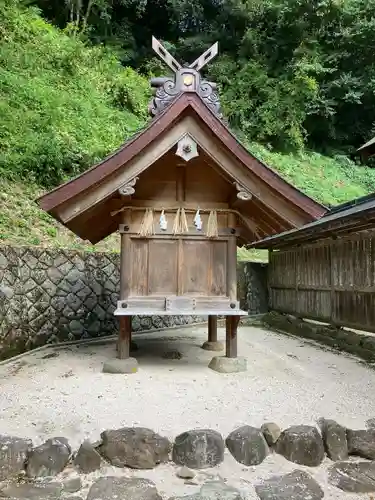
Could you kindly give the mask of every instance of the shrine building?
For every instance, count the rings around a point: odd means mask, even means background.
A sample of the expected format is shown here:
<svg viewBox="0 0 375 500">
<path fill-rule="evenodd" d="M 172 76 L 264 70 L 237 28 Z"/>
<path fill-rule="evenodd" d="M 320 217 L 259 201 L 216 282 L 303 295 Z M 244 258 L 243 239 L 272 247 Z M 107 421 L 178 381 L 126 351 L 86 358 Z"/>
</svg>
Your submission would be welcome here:
<svg viewBox="0 0 375 500">
<path fill-rule="evenodd" d="M 216 43 L 188 67 L 180 65 L 154 37 L 153 48 L 173 72 L 173 77 L 153 79 L 154 96 L 150 105 L 151 120 L 145 127 L 109 156 L 83 173 L 39 198 L 39 206 L 79 237 L 95 244 L 118 230 L 121 237 L 120 292 L 114 314 L 119 319 L 118 360 L 109 360 L 105 370 L 129 373 L 137 371 L 137 361 L 130 356 L 132 315 L 195 315 L 208 317 L 208 336 L 203 348 L 217 352 L 221 347 L 217 340 L 217 316 L 226 317 L 226 339 L 225 356 L 215 356 L 209 366 L 219 371 L 238 371 L 246 369 L 246 360 L 237 356 L 237 328 L 240 317 L 248 314 L 238 306 L 236 269 L 237 247 L 304 225 L 321 217 L 327 209 L 281 178 L 277 173 L 253 156 L 235 137 L 222 118 L 216 84 L 202 79 L 200 71 L 217 53 L 218 48 Z"/>
</svg>

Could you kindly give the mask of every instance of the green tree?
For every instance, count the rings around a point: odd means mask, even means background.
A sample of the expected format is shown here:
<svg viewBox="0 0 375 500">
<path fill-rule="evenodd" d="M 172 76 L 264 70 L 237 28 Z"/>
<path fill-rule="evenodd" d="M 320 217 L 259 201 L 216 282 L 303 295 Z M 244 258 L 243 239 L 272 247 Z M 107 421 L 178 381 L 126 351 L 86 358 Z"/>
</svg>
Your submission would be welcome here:
<svg viewBox="0 0 375 500">
<path fill-rule="evenodd" d="M 87 46 L 82 41 L 63 32 L 43 21 L 35 10 L 15 8 L 9 1 L 0 5 L 1 24 L 0 53 L 0 176 L 17 179 L 24 177 L 35 179 L 38 183 L 50 186 L 79 173 L 117 147 L 146 121 L 149 96 L 149 86 L 147 80 L 130 68 L 123 68 L 110 50 L 99 46 Z"/>
<path fill-rule="evenodd" d="M 278 149 L 301 148 L 303 145 L 324 151 L 339 151 L 351 153 L 374 132 L 375 98 L 375 65 L 373 56 L 375 44 L 375 0 L 104 0 L 69 0 L 65 4 L 57 0 L 31 0 L 39 6 L 46 17 L 62 28 L 71 23 L 72 12 L 80 12 L 78 25 L 80 30 L 95 43 L 110 45 L 116 52 L 125 66 L 130 66 L 142 73 L 163 71 L 151 51 L 151 35 L 160 38 L 180 60 L 190 62 L 213 42 L 219 40 L 220 58 L 205 70 L 208 76 L 218 81 L 225 111 L 232 125 L 245 131 L 249 139 L 263 142 Z"/>
</svg>

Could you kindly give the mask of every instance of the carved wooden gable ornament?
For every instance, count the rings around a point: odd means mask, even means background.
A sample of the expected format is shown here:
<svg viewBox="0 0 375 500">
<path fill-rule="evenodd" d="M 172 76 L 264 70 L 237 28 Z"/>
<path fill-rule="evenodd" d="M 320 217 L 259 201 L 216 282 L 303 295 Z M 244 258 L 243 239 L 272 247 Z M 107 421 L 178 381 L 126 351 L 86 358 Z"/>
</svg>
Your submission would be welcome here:
<svg viewBox="0 0 375 500">
<path fill-rule="evenodd" d="M 178 63 L 162 44 L 154 37 L 152 39 L 152 48 L 158 55 L 175 74 L 171 77 L 154 78 L 150 81 L 154 91 L 154 97 L 151 102 L 149 109 L 151 115 L 155 116 L 162 111 L 180 94 L 184 92 L 196 92 L 210 109 L 221 118 L 219 97 L 217 93 L 217 86 L 215 83 L 203 80 L 200 74 L 200 70 L 218 54 L 218 42 L 214 44 L 191 64 L 185 67 Z"/>
</svg>

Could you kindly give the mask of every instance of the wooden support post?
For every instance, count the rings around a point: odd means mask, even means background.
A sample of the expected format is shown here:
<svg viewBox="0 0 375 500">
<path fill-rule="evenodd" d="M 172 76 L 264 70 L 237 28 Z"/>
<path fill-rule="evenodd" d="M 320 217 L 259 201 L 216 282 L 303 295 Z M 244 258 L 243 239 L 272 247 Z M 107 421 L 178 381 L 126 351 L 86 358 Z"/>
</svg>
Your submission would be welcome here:
<svg viewBox="0 0 375 500">
<path fill-rule="evenodd" d="M 231 302 L 236 302 L 237 298 L 237 257 L 236 234 L 234 233 L 229 238 L 228 245 L 227 266 L 227 294 Z M 237 328 L 239 320 L 239 317 L 235 316 L 226 316 L 226 357 L 231 358 L 237 358 Z M 228 225 L 231 230 L 235 230 L 236 226 L 236 216 L 232 213 L 228 213 Z"/>
<path fill-rule="evenodd" d="M 180 203 L 182 205 L 185 200 L 186 178 L 186 176 L 185 163 L 179 163 L 178 165 L 177 163 L 176 180 L 176 201 Z"/>
<path fill-rule="evenodd" d="M 126 231 L 121 234 L 120 276 L 120 300 L 125 300 L 128 298 L 130 291 L 130 272 L 131 272 L 129 263 L 130 261 L 130 247 L 131 243 L 130 236 Z M 119 322 L 119 335 L 117 345 L 117 355 L 119 359 L 125 359 L 130 357 L 131 332 L 132 316 L 121 316 Z M 131 210 L 125 210 L 122 215 L 122 223 L 127 226 L 129 226 L 131 222 Z"/>
<path fill-rule="evenodd" d="M 208 342 L 217 342 L 217 316 L 213 316 L 212 315 L 208 316 Z"/>
<path fill-rule="evenodd" d="M 334 266 L 334 253 L 336 248 L 332 241 L 328 243 L 329 260 L 330 276 L 330 325 L 335 326 L 336 309 L 335 302 L 336 295 L 335 291 Z M 373 274 L 370 275 L 373 276 Z"/>
<path fill-rule="evenodd" d="M 228 245 L 227 268 L 227 294 L 231 302 L 236 302 L 237 298 L 237 254 L 236 237 L 235 233 L 229 237 Z M 228 225 L 230 229 L 235 230 L 236 226 L 236 216 L 232 213 L 228 213 Z"/>
<path fill-rule="evenodd" d="M 129 262 L 130 264 L 130 252 L 131 240 L 130 234 L 126 232 L 121 232 L 121 244 L 120 267 L 120 300 L 124 300 L 128 298 L 130 291 L 130 271 L 131 273 Z M 131 222 L 131 210 L 125 210 L 122 214 L 122 224 L 129 227 Z"/>
<path fill-rule="evenodd" d="M 267 269 L 267 291 L 268 295 L 267 300 L 267 309 L 268 311 L 272 310 L 272 284 L 271 277 L 273 277 L 273 258 L 274 256 L 273 249 L 269 249 L 268 251 L 269 263 Z"/>
<path fill-rule="evenodd" d="M 118 342 L 118 359 L 126 359 L 130 357 L 131 332 L 132 316 L 121 316 L 120 319 L 119 339 Z"/>
<path fill-rule="evenodd" d="M 217 322 L 218 320 L 216 315 L 208 315 L 208 340 L 202 344 L 202 348 L 209 351 L 222 351 L 224 347 L 222 343 L 218 342 L 217 327 Z"/>
<path fill-rule="evenodd" d="M 238 316 L 226 316 L 226 357 L 231 358 L 237 358 L 237 330 L 240 317 Z"/>
<path fill-rule="evenodd" d="M 183 206 L 185 200 L 186 184 L 186 174 L 185 163 L 178 163 L 176 169 L 176 199 L 179 208 Z M 181 295 L 183 286 L 183 266 L 180 265 L 177 271 L 177 295 Z M 183 250 L 182 246 L 183 242 L 179 237 L 177 242 L 178 248 L 177 252 L 178 252 L 177 258 L 178 262 L 182 261 L 183 254 Z"/>
</svg>

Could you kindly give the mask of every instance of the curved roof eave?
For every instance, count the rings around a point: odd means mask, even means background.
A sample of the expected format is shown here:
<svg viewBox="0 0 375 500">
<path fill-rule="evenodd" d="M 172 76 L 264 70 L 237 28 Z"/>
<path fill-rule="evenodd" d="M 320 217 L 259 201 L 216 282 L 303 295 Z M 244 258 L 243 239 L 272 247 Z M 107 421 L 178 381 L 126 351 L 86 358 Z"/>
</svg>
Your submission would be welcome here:
<svg viewBox="0 0 375 500">
<path fill-rule="evenodd" d="M 99 183 L 104 179 L 112 174 L 137 155 L 147 146 L 157 139 L 162 133 L 171 128 L 183 113 L 193 111 L 203 122 L 224 146 L 228 150 L 243 164 L 262 180 L 300 210 L 306 214 L 306 221 L 320 218 L 328 209 L 314 200 L 286 181 L 274 170 L 259 160 L 245 148 L 228 128 L 208 107 L 195 92 L 181 94 L 159 115 L 154 119 L 142 130 L 137 133 L 113 153 L 81 174 L 40 197 L 37 201 L 39 205 L 43 210 L 51 212 L 60 205 L 67 202 L 82 192 Z"/>
</svg>

